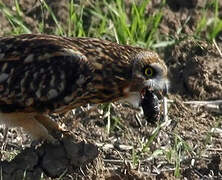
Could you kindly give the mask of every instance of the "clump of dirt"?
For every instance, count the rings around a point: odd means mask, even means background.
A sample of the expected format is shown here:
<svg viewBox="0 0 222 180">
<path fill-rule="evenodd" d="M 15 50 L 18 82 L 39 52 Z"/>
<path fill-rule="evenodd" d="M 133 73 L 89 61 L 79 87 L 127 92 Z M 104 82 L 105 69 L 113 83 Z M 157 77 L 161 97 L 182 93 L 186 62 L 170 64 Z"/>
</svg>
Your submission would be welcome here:
<svg viewBox="0 0 222 180">
<path fill-rule="evenodd" d="M 191 39 L 183 41 L 176 45 L 172 47 L 165 49 L 165 59 L 168 65 L 171 75 L 172 79 L 171 84 L 171 92 L 174 94 L 178 94 L 184 98 L 193 99 L 203 100 L 218 99 L 222 99 L 222 91 L 221 93 L 222 85 L 221 81 L 222 77 L 222 68 L 221 57 L 216 47 L 209 44 L 205 42 Z"/>
<path fill-rule="evenodd" d="M 198 2 L 198 0 L 189 0 L 185 1 L 175 0 L 166 0 L 166 2 L 170 7 L 172 10 L 178 11 L 181 7 L 184 8 L 189 8 L 187 9 L 195 8 Z"/>
<path fill-rule="evenodd" d="M 28 148 L 24 150 L 14 158 L 11 162 L 5 161 L 1 161 L 0 164 L 2 171 L 1 175 L 3 179 L 7 180 L 8 179 L 23 179 L 25 173 L 25 179 L 37 179 L 35 180 L 41 179 L 42 176 L 46 177 L 50 177 L 54 178 L 59 177 L 65 172 L 75 171 L 75 169 L 81 166 L 88 164 L 94 160 L 98 155 L 98 150 L 96 146 L 92 144 L 87 144 L 83 142 L 75 143 L 73 137 L 64 137 L 61 141 L 56 144 L 49 144 L 45 143 L 39 147 L 35 148 L 34 147 Z"/>
</svg>

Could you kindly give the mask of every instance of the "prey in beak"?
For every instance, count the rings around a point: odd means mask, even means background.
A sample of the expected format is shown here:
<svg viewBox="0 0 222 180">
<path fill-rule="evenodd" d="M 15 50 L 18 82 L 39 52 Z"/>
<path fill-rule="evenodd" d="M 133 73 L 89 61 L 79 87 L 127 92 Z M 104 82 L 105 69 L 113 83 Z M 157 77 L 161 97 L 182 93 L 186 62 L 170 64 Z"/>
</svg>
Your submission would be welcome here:
<svg viewBox="0 0 222 180">
<path fill-rule="evenodd" d="M 151 53 L 143 53 L 135 57 L 135 59 L 132 76 L 132 83 L 129 89 L 127 98 L 124 100 L 133 105 L 133 106 L 137 108 L 142 107 L 145 117 L 148 122 L 155 122 L 159 119 L 160 115 L 160 101 L 168 92 L 168 88 L 169 84 L 168 77 L 167 68 L 164 62 L 160 59 L 158 55 L 154 53 L 150 54 Z"/>
<path fill-rule="evenodd" d="M 163 98 L 163 97 L 167 95 L 168 91 L 168 81 L 165 81 L 163 86 L 159 89 L 152 86 L 147 86 L 143 88 L 142 89 L 140 92 L 132 92 L 128 93 L 130 94 L 124 101 L 130 104 L 135 108 L 142 108 L 144 115 L 144 116 L 148 123 L 155 124 L 158 120 L 159 122 L 161 115 L 160 117 L 161 111 L 160 113 L 161 108 L 160 107 L 161 101 Z"/>
<path fill-rule="evenodd" d="M 142 108 L 144 115 L 144 116 L 148 123 L 154 124 L 158 121 L 159 121 L 161 116 L 160 107 L 161 106 L 160 103 L 161 99 L 168 93 L 168 84 L 169 83 L 165 82 L 163 89 L 159 90 L 155 89 L 152 89 L 144 88 L 141 93 L 141 102 L 140 104 Z"/>
</svg>

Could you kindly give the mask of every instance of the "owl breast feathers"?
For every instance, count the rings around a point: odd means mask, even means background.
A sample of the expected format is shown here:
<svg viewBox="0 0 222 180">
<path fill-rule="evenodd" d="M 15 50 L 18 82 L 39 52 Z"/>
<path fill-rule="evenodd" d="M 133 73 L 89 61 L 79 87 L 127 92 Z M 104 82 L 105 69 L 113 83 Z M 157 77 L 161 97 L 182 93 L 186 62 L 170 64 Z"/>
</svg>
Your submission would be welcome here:
<svg viewBox="0 0 222 180">
<path fill-rule="evenodd" d="M 20 126 L 30 132 L 29 128 L 24 128 L 21 122 L 30 119 L 39 123 L 48 133 L 48 129 L 56 127 L 51 121 L 47 120 L 47 114 L 57 112 L 55 113 L 65 112 L 79 106 L 89 103 L 95 104 L 122 100 L 130 103 L 136 106 L 140 106 L 141 97 L 141 93 L 145 89 L 166 89 L 168 85 L 167 74 L 167 69 L 164 63 L 155 52 L 148 51 L 141 48 L 121 45 L 107 41 L 93 38 L 70 38 L 48 35 L 44 35 L 24 34 L 19 36 L 0 38 L 0 109 L 2 122 L 14 126 Z M 49 128 L 47 124 L 52 124 Z"/>
</svg>

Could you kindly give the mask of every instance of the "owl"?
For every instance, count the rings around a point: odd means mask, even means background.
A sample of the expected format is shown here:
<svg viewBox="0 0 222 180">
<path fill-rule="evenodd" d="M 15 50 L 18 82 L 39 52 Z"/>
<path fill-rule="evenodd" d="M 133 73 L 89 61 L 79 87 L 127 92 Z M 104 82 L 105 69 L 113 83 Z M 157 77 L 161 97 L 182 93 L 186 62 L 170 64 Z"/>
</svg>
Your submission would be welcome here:
<svg viewBox="0 0 222 180">
<path fill-rule="evenodd" d="M 163 60 L 154 52 L 138 47 L 134 47 L 126 45 L 122 45 L 108 41 L 94 38 L 74 38 L 49 35 L 24 34 L 19 36 L 3 37 L 0 38 L 0 122 L 10 127 L 21 127 L 35 139 L 46 140 L 51 142 L 55 140 L 54 133 L 62 131 L 56 122 L 49 118 L 50 113 L 63 113 L 86 104 L 97 104 L 118 101 L 127 102 L 136 107 L 140 106 L 142 97 L 147 90 L 163 90 L 168 88 L 167 68 Z"/>
</svg>

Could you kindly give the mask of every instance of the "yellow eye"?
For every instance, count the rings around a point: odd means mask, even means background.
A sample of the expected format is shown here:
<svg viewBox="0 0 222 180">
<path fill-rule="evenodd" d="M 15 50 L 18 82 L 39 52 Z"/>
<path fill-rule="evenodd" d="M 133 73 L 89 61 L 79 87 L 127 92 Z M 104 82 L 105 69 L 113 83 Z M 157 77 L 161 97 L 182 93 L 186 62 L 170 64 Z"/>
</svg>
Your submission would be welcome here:
<svg viewBox="0 0 222 180">
<path fill-rule="evenodd" d="M 145 70 L 145 72 L 144 72 L 147 77 L 149 77 L 153 76 L 154 71 L 153 70 L 151 67 L 147 67 Z"/>
</svg>

